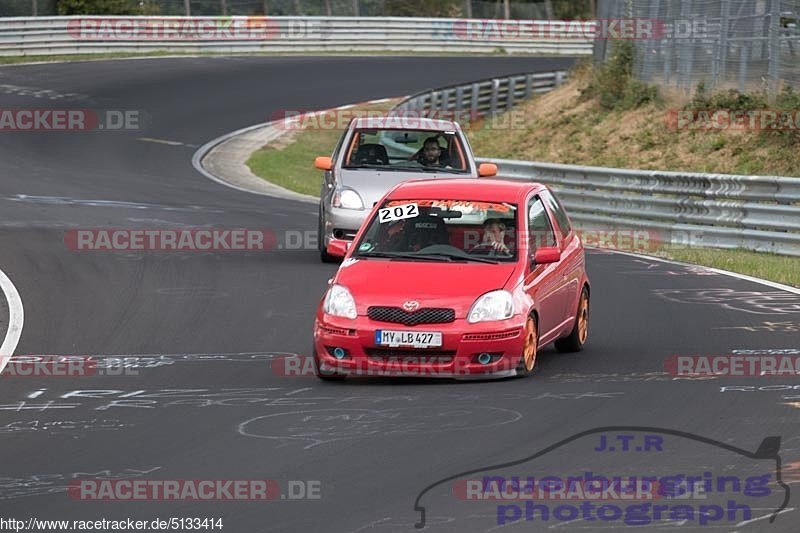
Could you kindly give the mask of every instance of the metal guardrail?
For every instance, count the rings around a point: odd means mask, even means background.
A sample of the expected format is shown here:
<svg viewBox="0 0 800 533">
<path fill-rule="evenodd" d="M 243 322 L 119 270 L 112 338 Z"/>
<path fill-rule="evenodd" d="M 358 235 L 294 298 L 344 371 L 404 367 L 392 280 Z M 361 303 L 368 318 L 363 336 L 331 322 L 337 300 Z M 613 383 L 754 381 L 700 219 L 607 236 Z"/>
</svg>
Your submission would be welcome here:
<svg viewBox="0 0 800 533">
<path fill-rule="evenodd" d="M 510 109 L 518 102 L 536 94 L 550 91 L 565 82 L 567 71 L 557 71 L 542 73 L 529 73 L 472 82 L 470 84 L 424 91 L 411 96 L 394 108 L 398 112 L 415 111 L 437 112 L 442 115 L 450 113 L 462 112 L 472 118 L 491 116 Z"/>
<path fill-rule="evenodd" d="M 560 30 L 553 30 L 546 37 L 526 36 L 510 37 L 501 33 L 471 32 L 465 19 L 362 17 L 87 17 L 30 17 L 0 18 L 0 55 L 52 55 L 63 54 L 152 52 L 157 51 L 193 53 L 304 52 L 383 52 L 403 51 L 419 53 L 464 52 L 493 52 L 550 54 L 576 56 L 591 54 L 594 22 L 572 24 Z M 104 21 L 105 27 L 96 26 Z"/>
<path fill-rule="evenodd" d="M 498 165 L 502 178 L 538 181 L 552 187 L 569 211 L 570 217 L 578 227 L 596 229 L 638 228 L 656 234 L 661 242 L 679 245 L 721 248 L 738 248 L 796 256 L 800 256 L 800 178 L 791 177 L 708 174 L 620 169 L 492 159 Z"/>
<path fill-rule="evenodd" d="M 800 256 L 800 178 L 791 177 L 730 175 L 620 169 L 484 158 L 477 161 L 497 163 L 501 178 L 537 181 L 548 185 L 558 194 L 577 227 L 596 230 L 643 229 L 650 233 L 651 240 L 680 245 L 722 248 L 738 248 L 796 256 Z M 566 77 L 564 72 L 520 75 L 432 90 L 409 97 L 394 109 L 401 111 L 461 111 L 471 117 L 501 113 L 531 94 L 551 90 Z"/>
</svg>

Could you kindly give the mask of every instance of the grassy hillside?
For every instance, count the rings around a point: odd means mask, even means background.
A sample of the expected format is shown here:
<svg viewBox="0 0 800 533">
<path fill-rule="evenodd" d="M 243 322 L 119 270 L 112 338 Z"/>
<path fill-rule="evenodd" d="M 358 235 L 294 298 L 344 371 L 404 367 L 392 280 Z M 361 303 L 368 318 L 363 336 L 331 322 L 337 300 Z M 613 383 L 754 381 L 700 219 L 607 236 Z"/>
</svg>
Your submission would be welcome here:
<svg viewBox="0 0 800 533">
<path fill-rule="evenodd" d="M 575 69 L 569 82 L 556 90 L 514 107 L 511 118 L 505 117 L 471 125 L 470 138 L 475 152 L 481 156 L 597 166 L 643 169 L 762 175 L 800 176 L 800 122 L 793 131 L 750 131 L 683 129 L 676 127 L 676 115 L 681 112 L 723 109 L 740 112 L 755 109 L 791 110 L 800 115 L 800 92 L 784 91 L 772 102 L 763 94 L 742 95 L 734 91 L 725 91 L 709 94 L 702 88 L 691 98 L 683 93 L 664 91 L 630 80 L 613 85 L 584 65 Z"/>
</svg>

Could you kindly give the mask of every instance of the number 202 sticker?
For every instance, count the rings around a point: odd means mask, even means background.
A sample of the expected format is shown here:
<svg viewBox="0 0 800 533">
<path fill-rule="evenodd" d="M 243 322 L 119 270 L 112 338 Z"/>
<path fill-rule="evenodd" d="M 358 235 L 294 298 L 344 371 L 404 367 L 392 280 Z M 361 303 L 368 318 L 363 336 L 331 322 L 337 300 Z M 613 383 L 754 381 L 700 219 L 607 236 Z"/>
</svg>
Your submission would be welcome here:
<svg viewBox="0 0 800 533">
<path fill-rule="evenodd" d="M 378 213 L 379 217 L 379 223 L 384 223 L 404 219 L 417 217 L 419 214 L 419 209 L 418 204 L 414 203 L 404 204 L 380 209 Z"/>
</svg>

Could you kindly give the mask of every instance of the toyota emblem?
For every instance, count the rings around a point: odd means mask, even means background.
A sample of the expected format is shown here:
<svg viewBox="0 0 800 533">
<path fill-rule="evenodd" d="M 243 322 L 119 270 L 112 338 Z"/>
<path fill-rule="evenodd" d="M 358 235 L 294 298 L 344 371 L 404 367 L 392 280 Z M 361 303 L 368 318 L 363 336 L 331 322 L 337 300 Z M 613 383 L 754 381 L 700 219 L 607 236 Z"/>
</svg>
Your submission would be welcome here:
<svg viewBox="0 0 800 533">
<path fill-rule="evenodd" d="M 420 306 L 419 302 L 411 300 L 407 301 L 403 304 L 403 309 L 408 312 L 412 312 L 417 311 L 420 307 Z"/>
</svg>

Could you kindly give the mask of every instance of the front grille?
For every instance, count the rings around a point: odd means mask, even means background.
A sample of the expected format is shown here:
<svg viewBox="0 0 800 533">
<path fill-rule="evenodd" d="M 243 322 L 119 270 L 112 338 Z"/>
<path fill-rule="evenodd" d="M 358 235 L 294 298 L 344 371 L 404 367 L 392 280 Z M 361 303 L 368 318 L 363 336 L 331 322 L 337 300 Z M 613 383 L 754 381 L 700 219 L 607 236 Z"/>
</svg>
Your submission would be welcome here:
<svg viewBox="0 0 800 533">
<path fill-rule="evenodd" d="M 412 326 L 420 324 L 432 324 L 449 323 L 455 321 L 455 310 L 446 308 L 422 308 L 414 312 L 408 312 L 398 307 L 373 306 L 368 308 L 368 317 L 373 320 L 384 322 L 403 324 L 407 326 Z"/>
<path fill-rule="evenodd" d="M 365 352 L 368 357 L 381 360 L 390 359 L 401 359 L 406 362 L 445 364 L 451 362 L 456 354 L 455 350 L 418 350 L 406 349 L 384 348 L 365 348 Z"/>
</svg>

